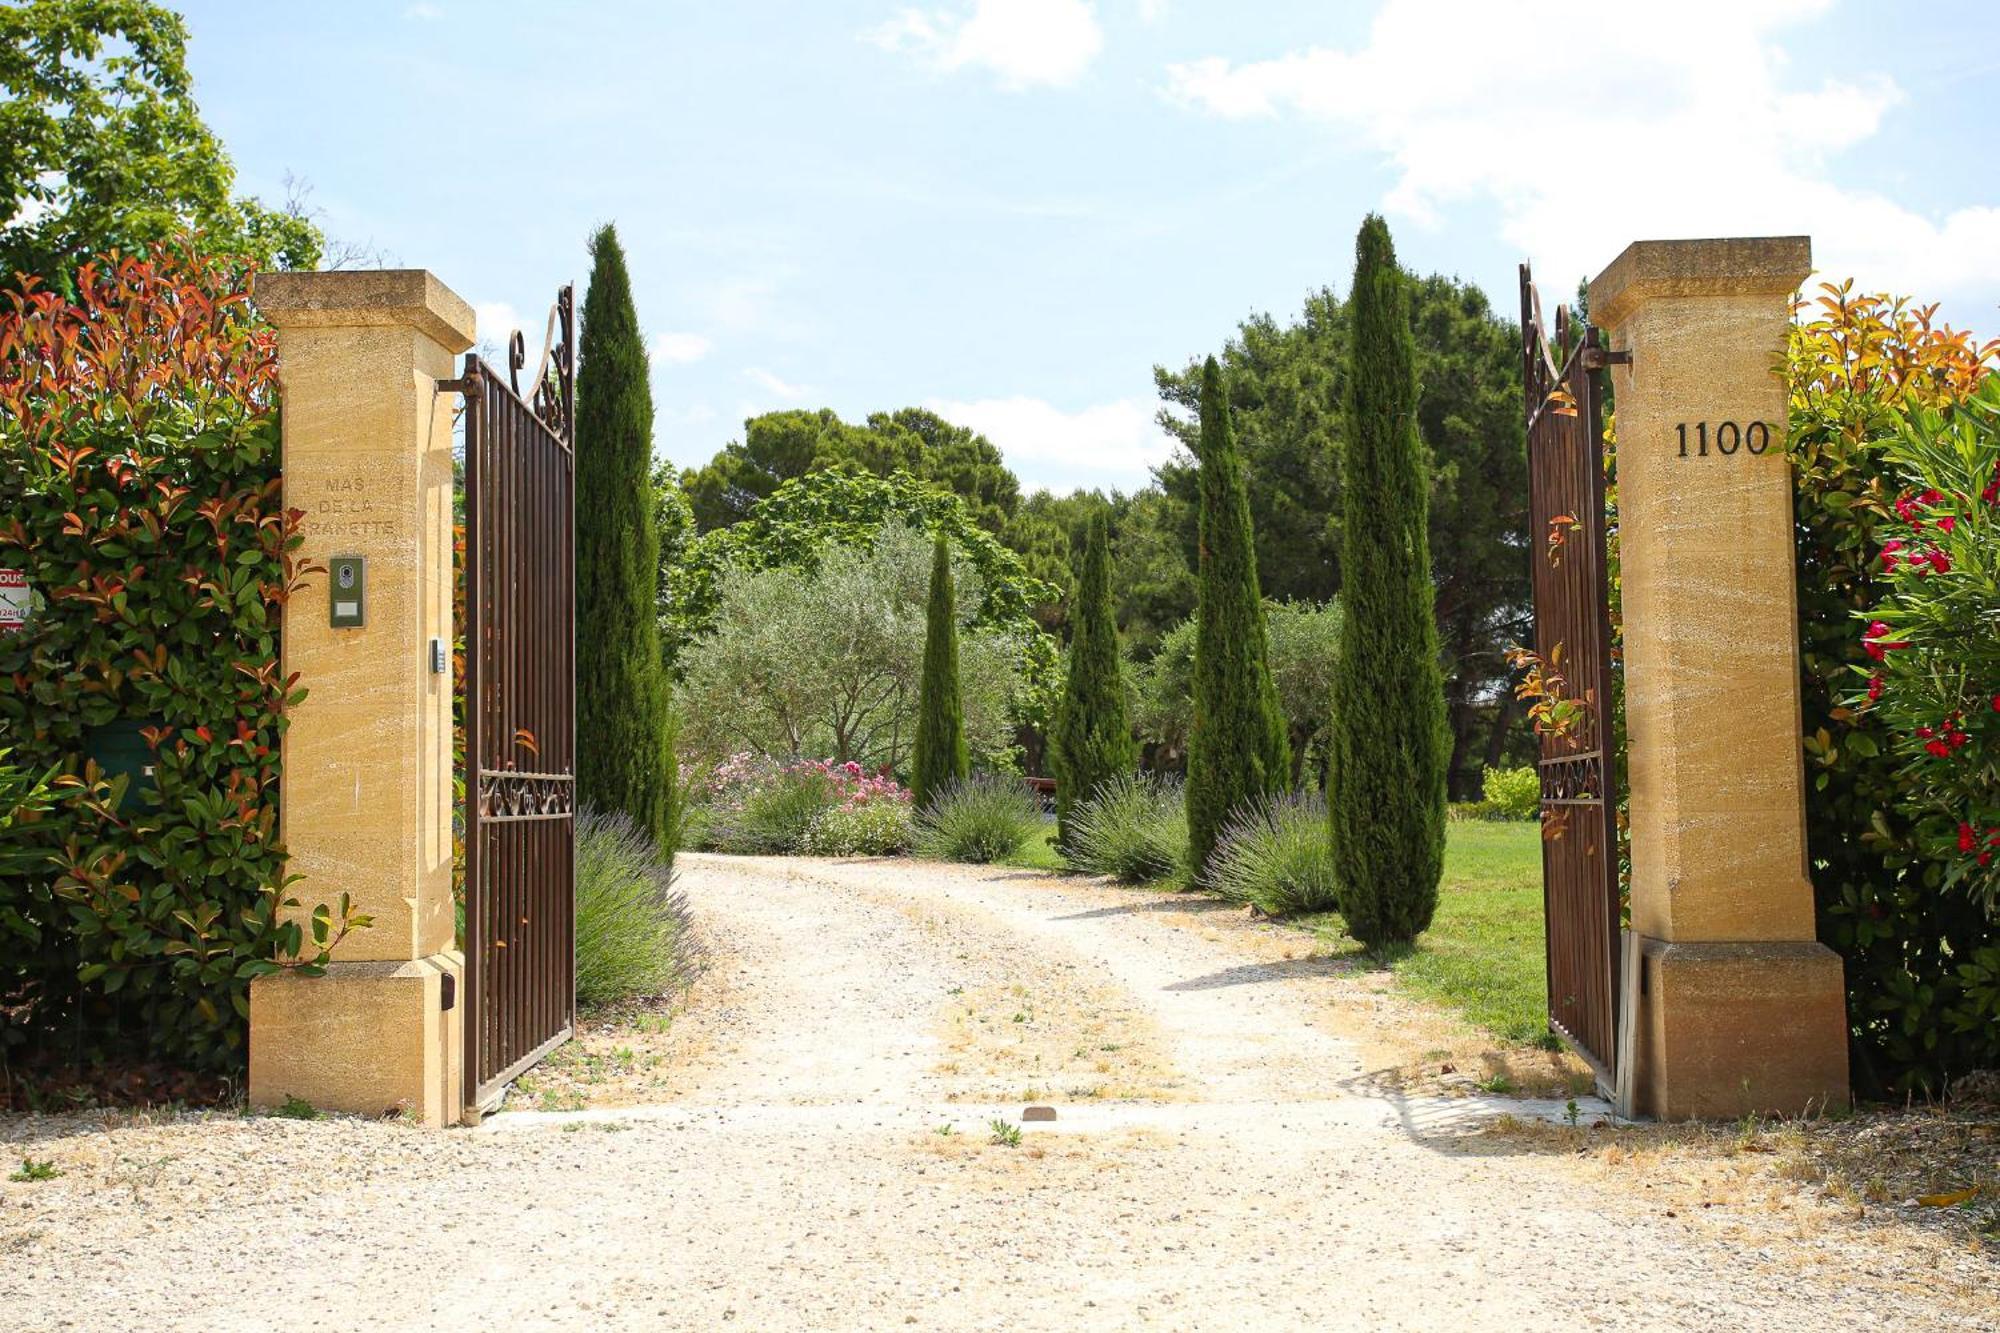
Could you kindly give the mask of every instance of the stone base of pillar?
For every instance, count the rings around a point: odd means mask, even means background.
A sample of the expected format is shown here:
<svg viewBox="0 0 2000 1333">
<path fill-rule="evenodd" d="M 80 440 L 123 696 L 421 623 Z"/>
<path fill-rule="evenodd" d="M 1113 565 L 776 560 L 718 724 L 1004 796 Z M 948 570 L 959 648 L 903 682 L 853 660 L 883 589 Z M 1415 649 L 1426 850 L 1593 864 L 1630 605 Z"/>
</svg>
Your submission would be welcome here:
<svg viewBox="0 0 2000 1333">
<path fill-rule="evenodd" d="M 1737 1118 L 1751 1114 L 1798 1115 L 1849 1106 L 1847 1025 L 1842 961 L 1831 950 L 1815 942 L 1679 942 L 1644 938 L 1641 942 L 1642 987 L 1635 1027 L 1635 1111 L 1658 1119 Z"/>
<path fill-rule="evenodd" d="M 431 1127 L 457 1123 L 463 1114 L 463 956 L 454 951 L 411 961 L 332 962 L 322 977 L 282 973 L 253 981 L 250 992 L 249 1101 L 255 1107 L 275 1107 L 296 1096 L 318 1109 L 376 1116 L 407 1112 Z"/>
</svg>

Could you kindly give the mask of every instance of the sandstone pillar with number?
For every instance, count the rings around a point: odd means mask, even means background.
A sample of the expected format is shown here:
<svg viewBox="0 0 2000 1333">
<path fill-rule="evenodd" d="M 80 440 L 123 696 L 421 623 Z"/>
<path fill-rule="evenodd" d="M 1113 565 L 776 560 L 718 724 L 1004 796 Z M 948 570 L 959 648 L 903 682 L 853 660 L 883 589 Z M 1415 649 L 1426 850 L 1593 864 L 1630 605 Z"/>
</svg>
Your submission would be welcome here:
<svg viewBox="0 0 2000 1333">
<path fill-rule="evenodd" d="M 1848 1101 L 1846 1019 L 1841 959 L 1818 942 L 1805 848 L 1792 481 L 1785 446 L 1787 399 L 1780 371 L 1791 298 L 1811 268 L 1807 237 L 1635 242 L 1589 286 L 1590 315 L 1631 363 L 1613 368 L 1631 831 L 1631 928 L 1640 937 L 1640 984 L 1631 1051 L 1636 1111 L 1671 1119 L 1841 1107 Z"/>
<path fill-rule="evenodd" d="M 281 823 L 301 916 L 345 893 L 374 923 L 343 938 L 321 978 L 286 974 L 257 980 L 251 987 L 249 1097 L 266 1107 L 296 1096 L 320 1108 L 368 1114 L 409 1113 L 430 1124 L 456 1122 L 462 1109 L 461 971 L 452 900 L 452 406 L 435 384 L 454 375 L 453 356 L 473 344 L 474 324 L 470 307 L 425 270 L 259 274 L 252 299 L 278 331 L 285 503 L 304 512 L 302 556 L 314 565 L 356 570 L 355 585 L 335 593 L 328 572 L 315 573 L 284 608 L 283 665 L 310 694 L 292 710 L 284 747 Z"/>
</svg>

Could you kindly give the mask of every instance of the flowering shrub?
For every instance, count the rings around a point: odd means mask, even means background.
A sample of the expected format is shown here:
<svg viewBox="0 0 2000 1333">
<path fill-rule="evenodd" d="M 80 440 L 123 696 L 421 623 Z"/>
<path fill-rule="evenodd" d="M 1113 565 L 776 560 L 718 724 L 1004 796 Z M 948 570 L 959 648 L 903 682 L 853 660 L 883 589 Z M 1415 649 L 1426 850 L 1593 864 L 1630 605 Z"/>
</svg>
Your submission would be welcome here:
<svg viewBox="0 0 2000 1333">
<path fill-rule="evenodd" d="M 1900 659 L 1901 630 L 1857 633 L 1857 626 L 1892 622 L 1876 608 L 1938 573 L 1928 556 L 1917 574 L 1900 557 L 1886 568 L 1880 557 L 1885 543 L 1916 536 L 1898 503 L 1926 491 L 1882 443 L 1899 437 L 1906 421 L 1926 411 L 1947 412 L 1980 390 L 2000 357 L 2000 346 L 1936 324 L 1933 308 L 1854 292 L 1849 285 L 1829 286 L 1797 312 L 1788 343 L 1789 449 L 1794 469 L 1805 747 L 1808 767 L 1807 837 L 1822 940 L 1845 957 L 1855 1082 L 1868 1092 L 1937 1089 L 1961 1071 L 2000 1064 L 2000 936 L 1978 900 L 1943 886 L 1949 863 L 1922 828 L 1921 774 L 1902 750 L 1915 728 L 1942 720 L 1943 709 L 1921 720 L 1858 704 L 1855 683 L 1876 674 L 1870 647 Z"/>
<path fill-rule="evenodd" d="M 697 793 L 707 806 L 707 845 L 719 851 L 755 854 L 804 853 L 822 855 L 890 854 L 907 850 L 911 839 L 910 793 L 886 773 L 869 771 L 858 763 L 808 759 L 786 764 L 746 752 L 726 757 L 700 785 Z"/>
<path fill-rule="evenodd" d="M 883 800 L 857 806 L 836 806 L 823 811 L 806 830 L 800 850 L 808 855 L 831 856 L 866 856 L 899 855 L 909 852 L 914 836 L 912 809 L 906 793 L 903 801 Z"/>
<path fill-rule="evenodd" d="M 367 923 L 340 904 L 322 905 L 303 923 L 280 910 L 293 905 L 276 830 L 280 739 L 300 682 L 281 673 L 278 638 L 281 606 L 310 572 L 296 560 L 301 516 L 281 503 L 274 338 L 249 315 L 242 274 L 216 259 L 157 249 L 148 258 L 112 257 L 79 270 L 73 303 L 27 284 L 0 307 L 0 568 L 24 573 L 39 602 L 25 630 L 0 636 L 0 743 L 30 773 L 55 772 L 55 804 L 9 835 L 30 867 L 0 877 L 0 1056 L 25 1043 L 75 1062 L 136 1054 L 223 1071 L 242 1061 L 249 981 L 286 965 L 316 969 L 342 932 Z M 88 755 L 114 723 L 143 738 L 150 782 L 105 784 Z"/>
<path fill-rule="evenodd" d="M 1863 633 L 1863 650 L 1872 662 L 1865 689 L 1849 701 L 1856 712 L 1872 712 L 1890 732 L 1892 751 L 1903 760 L 1901 810 L 1912 822 L 1912 837 L 1924 856 L 1944 866 L 1943 888 L 1964 888 L 1980 900 L 1990 915 L 2000 904 L 2000 660 L 2000 380 L 1989 378 L 1980 390 L 1950 412 L 1919 406 L 1881 448 L 1882 461 L 1907 483 L 1894 502 L 1878 557 L 1885 593 Z"/>
</svg>

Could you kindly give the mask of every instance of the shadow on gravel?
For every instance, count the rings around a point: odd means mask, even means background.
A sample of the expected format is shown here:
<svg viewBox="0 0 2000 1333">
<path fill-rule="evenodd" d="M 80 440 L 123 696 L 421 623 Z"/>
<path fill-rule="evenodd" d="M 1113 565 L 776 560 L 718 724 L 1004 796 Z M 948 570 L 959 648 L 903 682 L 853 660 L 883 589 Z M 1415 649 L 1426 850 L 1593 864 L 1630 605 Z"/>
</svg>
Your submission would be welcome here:
<svg viewBox="0 0 2000 1333">
<path fill-rule="evenodd" d="M 1302 977 L 1317 978 L 1351 976 L 1370 969 L 1369 961 L 1359 953 L 1351 955 L 1319 956 L 1240 965 L 1204 976 L 1173 983 L 1162 989 L 1172 992 L 1198 991 L 1285 980 Z"/>
<path fill-rule="evenodd" d="M 1053 918 L 1060 921 L 1084 920 L 1153 913 L 1162 914 L 1184 913 L 1197 915 L 1218 912 L 1230 912 L 1241 914 L 1244 910 L 1241 905 L 1220 899 L 1189 896 L 1174 896 L 1086 910 Z"/>
</svg>

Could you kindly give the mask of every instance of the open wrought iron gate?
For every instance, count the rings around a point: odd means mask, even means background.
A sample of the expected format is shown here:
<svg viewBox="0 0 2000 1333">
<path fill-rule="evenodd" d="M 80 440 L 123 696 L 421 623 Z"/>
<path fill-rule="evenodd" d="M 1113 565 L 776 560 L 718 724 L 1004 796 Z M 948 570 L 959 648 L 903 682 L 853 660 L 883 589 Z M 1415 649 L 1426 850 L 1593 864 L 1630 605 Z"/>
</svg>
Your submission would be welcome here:
<svg viewBox="0 0 2000 1333">
<path fill-rule="evenodd" d="M 571 1036 L 574 1022 L 574 418 L 572 289 L 564 286 L 552 311 L 547 345 L 524 398 L 518 376 L 525 362 L 523 335 L 514 332 L 505 377 L 476 354 L 468 354 L 457 387 L 465 396 L 465 978 L 465 1101 L 471 1110 L 491 1110 L 509 1082 Z"/>
<path fill-rule="evenodd" d="M 1528 265 L 1520 269 L 1536 667 L 1542 674 L 1538 700 L 1552 706 L 1538 721 L 1549 1021 L 1593 1065 L 1605 1087 L 1615 1086 L 1619 1005 L 1618 969 L 1620 918 L 1612 694 L 1612 638 L 1608 600 L 1602 404 L 1599 371 L 1624 357 L 1604 350 L 1594 326 L 1577 330 L 1559 305 L 1553 330 L 1544 323 Z"/>
</svg>

